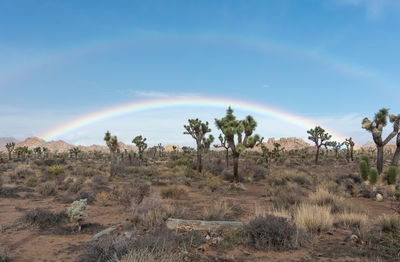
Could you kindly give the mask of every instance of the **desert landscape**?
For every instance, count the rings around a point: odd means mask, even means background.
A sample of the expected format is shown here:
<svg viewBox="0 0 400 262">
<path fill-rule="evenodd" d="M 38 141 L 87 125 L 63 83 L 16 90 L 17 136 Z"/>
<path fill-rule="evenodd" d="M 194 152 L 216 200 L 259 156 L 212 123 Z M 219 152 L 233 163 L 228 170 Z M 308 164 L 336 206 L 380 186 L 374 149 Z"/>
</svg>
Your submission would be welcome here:
<svg viewBox="0 0 400 262">
<path fill-rule="evenodd" d="M 199 1 L 177 0 L 0 0 L 0 262 L 200 262 L 329 261 L 333 262 L 400 261 L 400 70 L 400 0 L 203 0 Z"/>
<path fill-rule="evenodd" d="M 1 209 L 0 224 L 1 261 L 270 261 L 398 261 L 400 222 L 400 212 L 397 162 L 400 144 L 388 144 L 381 152 L 369 144 L 358 148 L 350 138 L 342 142 L 331 141 L 331 136 L 320 126 L 308 130 L 310 144 L 299 138 L 268 139 L 266 143 L 255 131 L 256 121 L 250 116 L 243 120 L 236 119 L 230 107 L 225 117 L 214 120 L 221 133 L 218 142 L 209 134 L 211 125 L 198 119 L 189 119 L 184 132 L 198 142 L 196 148 L 173 145 L 147 147 L 146 138 L 137 135 L 132 141 L 133 145 L 127 145 L 107 131 L 104 138 L 104 145 L 90 146 L 73 146 L 61 140 L 48 142 L 34 136 L 20 142 L 12 138 L 2 138 L 0 205 Z M 362 126 L 372 133 L 376 141 L 382 141 L 382 134 L 375 132 L 389 119 L 394 129 L 386 139 L 387 143 L 396 136 L 400 140 L 399 123 L 400 117 L 388 114 L 387 109 L 381 109 L 372 121 L 365 119 Z"/>
</svg>

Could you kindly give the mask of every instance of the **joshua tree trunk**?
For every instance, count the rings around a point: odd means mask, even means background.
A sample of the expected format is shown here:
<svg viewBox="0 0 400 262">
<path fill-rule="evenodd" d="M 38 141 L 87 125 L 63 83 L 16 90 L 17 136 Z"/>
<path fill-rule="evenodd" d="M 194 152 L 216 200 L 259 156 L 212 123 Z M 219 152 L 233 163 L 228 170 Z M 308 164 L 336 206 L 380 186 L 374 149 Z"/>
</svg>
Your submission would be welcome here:
<svg viewBox="0 0 400 262">
<path fill-rule="evenodd" d="M 198 146 L 197 152 L 197 156 L 198 172 L 201 173 L 202 171 L 202 155 L 201 150 Z"/>
<path fill-rule="evenodd" d="M 227 148 L 226 151 L 226 167 L 229 168 L 229 148 Z"/>
<path fill-rule="evenodd" d="M 397 166 L 398 164 L 398 163 L 400 156 L 400 132 L 397 136 L 396 144 L 396 148 L 393 158 L 391 165 L 393 166 Z"/>
<path fill-rule="evenodd" d="M 233 182 L 235 183 L 239 183 L 238 169 L 239 161 L 239 155 L 238 153 L 234 153 L 233 156 L 233 165 L 234 163 L 233 170 Z"/>
<path fill-rule="evenodd" d="M 377 145 L 377 167 L 379 174 L 381 174 L 383 170 L 383 159 L 384 147 L 382 146 Z"/>
<path fill-rule="evenodd" d="M 320 149 L 320 147 L 317 147 L 317 149 L 315 159 L 315 164 L 318 164 L 319 155 Z"/>
<path fill-rule="evenodd" d="M 12 153 L 9 149 L 8 153 L 9 157 L 9 160 L 13 159 L 12 158 Z"/>
</svg>

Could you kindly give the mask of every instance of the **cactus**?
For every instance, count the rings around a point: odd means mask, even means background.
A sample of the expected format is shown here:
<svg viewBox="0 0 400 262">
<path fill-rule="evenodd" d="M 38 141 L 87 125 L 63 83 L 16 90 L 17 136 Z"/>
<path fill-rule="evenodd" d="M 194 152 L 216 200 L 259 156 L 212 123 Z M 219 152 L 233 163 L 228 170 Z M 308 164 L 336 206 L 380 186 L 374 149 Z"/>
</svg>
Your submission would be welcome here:
<svg viewBox="0 0 400 262">
<path fill-rule="evenodd" d="M 318 160 L 321 146 L 328 146 L 331 142 L 328 141 L 332 136 L 327 133 L 325 133 L 325 130 L 319 126 L 317 126 L 313 129 L 311 129 L 306 132 L 310 135 L 308 138 L 310 140 L 314 142 L 316 146 L 317 150 L 316 149 L 315 164 L 318 164 Z"/>
<path fill-rule="evenodd" d="M 364 118 L 362 122 L 362 128 L 370 132 L 371 132 L 372 136 L 377 148 L 377 169 L 379 174 L 382 173 L 383 167 L 383 158 L 384 146 L 393 138 L 398 134 L 399 130 L 400 115 L 395 116 L 394 114 L 389 115 L 389 109 L 382 108 L 379 112 L 375 114 L 373 122 L 368 119 L 369 118 Z M 393 131 L 387 136 L 385 140 L 383 140 L 382 135 L 383 131 L 383 127 L 387 125 L 387 120 L 388 116 L 390 122 L 393 123 Z"/>
<path fill-rule="evenodd" d="M 216 127 L 221 130 L 226 139 L 228 144 L 231 149 L 233 157 L 233 180 L 235 184 L 239 182 L 238 170 L 239 160 L 240 154 L 244 152 L 246 148 L 252 148 L 256 145 L 261 144 L 264 139 L 257 134 L 252 135 L 257 125 L 257 123 L 252 116 L 248 116 L 243 120 L 237 120 L 233 113 L 233 111 L 230 106 L 227 110 L 226 116 L 220 119 L 215 119 Z M 235 137 L 237 138 L 235 142 Z"/>
<path fill-rule="evenodd" d="M 364 154 L 361 159 L 365 161 L 367 163 L 368 169 L 369 171 L 370 165 L 370 159 L 369 155 L 365 154 Z"/>
<path fill-rule="evenodd" d="M 189 125 L 184 125 L 184 128 L 187 130 L 183 133 L 190 135 L 195 139 L 197 147 L 197 162 L 198 172 L 201 173 L 202 171 L 202 155 L 203 151 L 207 146 L 204 142 L 208 143 L 209 141 L 208 147 L 208 149 L 214 138 L 210 135 L 209 138 L 205 138 L 205 134 L 211 132 L 211 130 L 208 126 L 208 122 L 203 123 L 201 120 L 197 119 L 188 119 Z"/>
<path fill-rule="evenodd" d="M 370 167 L 369 176 L 369 180 L 372 185 L 376 184 L 377 182 L 378 176 L 378 172 L 377 168 L 373 167 L 371 169 Z"/>
<path fill-rule="evenodd" d="M 85 220 L 87 217 L 86 211 L 87 207 L 87 199 L 81 199 L 78 201 L 74 201 L 68 209 L 68 211 L 67 209 L 68 215 L 71 221 L 72 222 L 76 223 L 78 227 L 78 232 L 82 231 L 81 230 L 81 222 Z"/>
<path fill-rule="evenodd" d="M 369 173 L 369 169 L 368 162 L 364 160 L 361 160 L 360 162 L 360 166 L 361 176 L 364 181 L 367 181 L 368 179 Z"/>
<path fill-rule="evenodd" d="M 387 176 L 386 178 L 389 185 L 391 185 L 396 184 L 397 180 L 398 168 L 395 166 L 390 166 L 390 167 L 388 171 Z"/>
</svg>

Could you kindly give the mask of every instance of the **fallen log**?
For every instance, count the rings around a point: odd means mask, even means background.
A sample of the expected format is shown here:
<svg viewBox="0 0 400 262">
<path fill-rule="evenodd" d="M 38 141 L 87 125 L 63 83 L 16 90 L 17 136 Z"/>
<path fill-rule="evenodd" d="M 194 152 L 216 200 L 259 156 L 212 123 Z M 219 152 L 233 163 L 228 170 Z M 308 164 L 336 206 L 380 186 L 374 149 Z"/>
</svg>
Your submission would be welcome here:
<svg viewBox="0 0 400 262">
<path fill-rule="evenodd" d="M 166 224 L 167 228 L 171 230 L 198 231 L 213 231 L 218 230 L 222 228 L 235 228 L 244 226 L 248 223 L 244 222 L 234 221 L 214 221 L 192 220 L 187 220 L 181 219 L 169 218 L 166 222 Z"/>
</svg>

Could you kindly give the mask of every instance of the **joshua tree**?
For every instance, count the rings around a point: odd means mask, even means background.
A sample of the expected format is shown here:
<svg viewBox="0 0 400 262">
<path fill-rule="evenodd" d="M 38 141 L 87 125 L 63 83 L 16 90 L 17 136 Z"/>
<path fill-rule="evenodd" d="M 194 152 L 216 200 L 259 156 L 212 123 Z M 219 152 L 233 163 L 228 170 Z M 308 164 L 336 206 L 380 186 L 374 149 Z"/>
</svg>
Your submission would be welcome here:
<svg viewBox="0 0 400 262">
<path fill-rule="evenodd" d="M 313 129 L 311 129 L 306 132 L 310 135 L 308 138 L 310 140 L 314 142 L 316 146 L 316 151 L 315 164 L 319 164 L 318 163 L 319 154 L 321 146 L 325 146 L 326 147 L 329 143 L 328 141 L 331 137 L 332 136 L 327 133 L 326 133 L 324 129 L 319 126 L 317 126 Z"/>
<path fill-rule="evenodd" d="M 197 156 L 198 172 L 201 173 L 202 171 L 202 154 L 203 150 L 205 147 L 203 140 L 204 138 L 207 142 L 211 140 L 210 145 L 211 144 L 213 139 L 212 135 L 209 136 L 209 138 L 205 138 L 205 133 L 211 132 L 211 130 L 208 126 L 208 122 L 204 123 L 201 120 L 197 119 L 188 119 L 189 125 L 184 125 L 184 128 L 187 130 L 183 133 L 190 135 L 195 139 L 197 147 Z"/>
<path fill-rule="evenodd" d="M 203 150 L 204 148 L 204 153 L 208 153 L 209 150 L 211 145 L 212 144 L 214 140 L 214 136 L 213 135 L 209 135 L 209 137 L 207 138 L 203 138 L 202 142 Z"/>
<path fill-rule="evenodd" d="M 42 151 L 44 155 L 44 158 L 48 158 L 49 153 L 49 149 L 46 147 L 42 147 Z"/>
<path fill-rule="evenodd" d="M 362 122 L 362 128 L 370 132 L 371 132 L 373 139 L 377 149 L 377 169 L 379 174 L 381 174 L 383 170 L 383 159 L 384 147 L 391 139 L 395 137 L 399 130 L 400 115 L 396 116 L 392 114 L 389 115 L 389 110 L 385 108 L 381 108 L 379 112 L 375 114 L 373 122 L 368 119 L 369 118 L 364 118 Z M 387 120 L 388 116 L 390 123 L 393 123 L 393 130 L 383 141 L 382 135 L 383 129 L 387 124 Z"/>
<path fill-rule="evenodd" d="M 227 142 L 226 138 L 221 133 L 218 138 L 219 138 L 220 142 L 220 145 L 214 145 L 214 147 L 219 148 L 224 148 L 225 150 L 226 166 L 228 169 L 229 165 L 229 144 Z"/>
<path fill-rule="evenodd" d="M 164 150 L 164 145 L 163 147 L 161 143 L 160 142 L 157 146 L 159 154 L 160 158 L 161 157 Z"/>
<path fill-rule="evenodd" d="M 326 145 L 332 147 L 335 153 L 336 160 L 338 157 L 338 153 L 343 144 L 344 143 L 340 143 L 336 141 L 333 141 L 325 143 L 328 144 Z"/>
<path fill-rule="evenodd" d="M 354 146 L 355 144 L 351 137 L 350 138 L 345 140 L 344 144 L 346 145 L 348 152 L 348 158 L 352 161 L 354 161 L 353 153 L 354 151 Z"/>
<path fill-rule="evenodd" d="M 15 143 L 13 142 L 9 143 L 7 143 L 6 146 L 8 152 L 9 158 L 10 161 L 12 158 L 12 153 L 14 149 L 15 145 Z"/>
<path fill-rule="evenodd" d="M 139 153 L 140 163 L 144 160 L 143 158 L 143 154 L 147 147 L 147 143 L 144 142 L 148 139 L 142 137 L 141 135 L 137 136 L 132 140 L 132 143 L 134 143 L 138 149 Z"/>
<path fill-rule="evenodd" d="M 398 164 L 398 163 L 400 156 L 400 133 L 397 134 L 396 143 L 396 148 L 393 158 L 391 165 L 392 166 L 397 166 Z"/>
<path fill-rule="evenodd" d="M 15 149 L 15 153 L 16 153 L 18 158 L 25 160 L 26 156 L 29 155 L 30 151 L 28 147 L 26 146 L 22 147 L 18 147 Z"/>
<path fill-rule="evenodd" d="M 33 149 L 35 156 L 35 158 L 41 158 L 42 152 L 42 148 L 41 147 L 37 147 Z"/>
<path fill-rule="evenodd" d="M 110 151 L 111 163 L 110 173 L 111 177 L 117 174 L 118 155 L 119 147 L 118 140 L 116 136 L 111 136 L 111 134 L 108 130 L 105 135 L 104 140 L 106 141 L 107 147 L 108 147 Z"/>
<path fill-rule="evenodd" d="M 215 119 L 216 126 L 221 130 L 225 137 L 231 149 L 233 157 L 233 179 L 235 183 L 239 182 L 238 170 L 239 160 L 240 154 L 245 151 L 246 148 L 253 148 L 257 144 L 262 143 L 263 139 L 258 134 L 252 135 L 257 125 L 257 123 L 252 116 L 248 116 L 243 120 L 236 120 L 236 118 L 233 114 L 233 111 L 230 106 L 227 110 L 226 116 L 221 119 Z M 237 137 L 237 141 L 235 141 L 235 136 Z"/>
<path fill-rule="evenodd" d="M 82 152 L 79 148 L 80 147 L 72 147 L 74 148 L 70 149 L 70 154 L 75 156 L 75 159 L 77 159 L 78 154 Z"/>
</svg>

